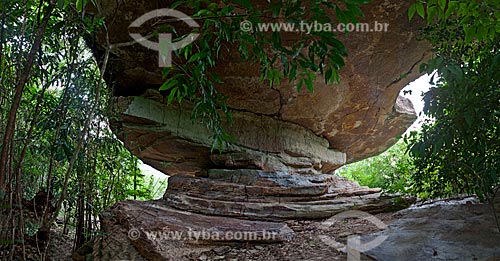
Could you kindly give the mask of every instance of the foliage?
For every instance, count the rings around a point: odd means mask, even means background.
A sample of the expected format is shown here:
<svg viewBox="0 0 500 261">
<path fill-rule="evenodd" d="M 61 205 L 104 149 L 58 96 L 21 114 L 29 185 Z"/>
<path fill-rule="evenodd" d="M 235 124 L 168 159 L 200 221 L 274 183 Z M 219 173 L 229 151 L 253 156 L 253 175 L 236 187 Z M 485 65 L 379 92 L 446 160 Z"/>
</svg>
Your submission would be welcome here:
<svg viewBox="0 0 500 261">
<path fill-rule="evenodd" d="M 0 174 L 0 248 L 5 249 L 5 243 L 10 249 L 10 260 L 16 255 L 23 259 L 24 252 L 15 252 L 17 243 L 24 244 L 24 240 L 34 235 L 39 239 L 43 233 L 49 231 L 56 218 L 63 217 L 65 226 L 76 226 L 75 247 L 80 246 L 99 230 L 98 216 L 103 210 L 119 200 L 130 199 L 151 199 L 163 185 L 146 178 L 138 168 L 138 161 L 109 130 L 107 122 L 108 114 L 107 101 L 110 95 L 107 89 L 102 88 L 102 70 L 93 59 L 82 38 L 84 32 L 89 33 L 103 23 L 82 18 L 83 11 L 73 1 L 3 0 L 1 11 L 0 74 L 0 134 L 7 142 L 0 143 L 0 148 L 6 148 L 6 162 Z M 23 213 L 34 211 L 23 203 L 42 191 L 54 197 L 42 206 L 37 219 L 23 220 Z M 13 130 L 13 138 L 7 137 L 7 129 Z M 17 93 L 21 94 L 19 101 L 15 99 Z M 53 206 L 59 206 L 52 213 Z M 11 119 L 15 124 L 8 124 Z M 8 256 L 0 256 L 2 260 Z"/>
<path fill-rule="evenodd" d="M 344 58 L 347 54 L 345 47 L 336 37 L 335 32 L 313 32 L 302 35 L 288 47 L 284 43 L 285 34 L 278 32 L 260 32 L 256 30 L 249 32 L 242 31 L 240 26 L 243 21 L 248 21 L 255 25 L 265 22 L 286 22 L 298 25 L 303 21 L 326 23 L 344 23 L 355 22 L 363 15 L 358 6 L 370 1 L 364 0 L 351 0 L 329 1 L 318 0 L 302 1 L 274 1 L 264 6 L 257 6 L 246 0 L 224 0 L 219 3 L 205 0 L 176 1 L 170 8 L 176 8 L 180 6 L 193 10 L 192 18 L 203 23 L 196 33 L 201 33 L 197 41 L 175 52 L 178 59 L 174 62 L 175 66 L 164 70 L 164 76 L 167 80 L 159 90 L 168 91 L 168 102 L 190 100 L 195 103 L 192 115 L 194 120 L 199 120 L 209 128 L 214 134 L 212 149 L 216 146 L 220 149 L 224 142 L 232 139 L 222 128 L 222 118 L 218 111 L 222 111 L 227 117 L 227 121 L 231 122 L 230 113 L 225 103 L 226 98 L 217 92 L 217 84 L 223 84 L 220 78 L 212 69 L 229 47 L 235 47 L 243 60 L 258 63 L 261 69 L 261 80 L 269 82 L 270 87 L 280 84 L 281 79 L 287 78 L 289 82 L 295 82 L 299 91 L 305 85 L 310 92 L 314 91 L 313 81 L 318 73 L 323 75 L 326 83 L 340 82 L 339 71 L 344 65 Z M 335 13 L 336 21 L 332 20 L 328 13 Z M 177 39 L 182 39 L 186 35 L 179 35 Z M 165 29 L 176 32 L 173 28 Z"/>
<path fill-rule="evenodd" d="M 406 149 L 406 145 L 401 140 L 385 152 L 377 156 L 373 157 L 354 163 L 346 165 L 337 171 L 338 174 L 351 180 L 358 181 L 360 185 L 376 188 L 381 188 L 385 191 L 390 193 L 413 194 L 411 185 L 412 183 L 412 176 L 414 173 L 414 167 L 411 159 Z"/>
<path fill-rule="evenodd" d="M 500 183 L 498 173 L 500 173 L 500 12 L 500 1 L 441 1 L 417 1 L 409 11 L 410 19 L 416 12 L 422 17 L 427 17 L 428 25 L 423 31 L 424 39 L 433 44 L 436 56 L 420 69 L 424 72 L 441 76 L 437 82 L 431 81 L 434 86 L 424 97 L 425 104 L 424 111 L 431 118 L 424 124 L 421 135 L 414 134 L 410 137 L 411 151 L 417 171 L 414 178 L 416 190 L 428 197 L 441 197 L 459 193 L 476 194 L 481 198 L 492 199 Z"/>
</svg>

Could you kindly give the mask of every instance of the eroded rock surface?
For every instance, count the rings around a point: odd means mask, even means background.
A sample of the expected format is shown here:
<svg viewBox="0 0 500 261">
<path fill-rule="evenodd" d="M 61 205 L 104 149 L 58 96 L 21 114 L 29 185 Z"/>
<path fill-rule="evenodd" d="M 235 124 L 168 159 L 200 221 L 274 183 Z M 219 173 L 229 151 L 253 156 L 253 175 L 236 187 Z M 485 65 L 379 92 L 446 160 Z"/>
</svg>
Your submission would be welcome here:
<svg viewBox="0 0 500 261">
<path fill-rule="evenodd" d="M 389 24 L 387 32 L 377 32 L 351 33 L 347 36 L 339 35 L 349 54 L 345 66 L 340 73 L 342 83 L 334 85 L 325 85 L 321 75 L 314 81 L 315 91 L 312 95 L 307 90 L 297 91 L 297 82 L 284 80 L 277 86 L 270 88 L 268 83 L 260 81 L 259 65 L 249 62 L 242 62 L 231 46 L 214 69 L 224 82 L 217 86 L 218 92 L 228 96 L 228 105 L 233 111 L 234 124 L 225 128 L 237 138 L 235 143 L 225 149 L 223 153 L 248 153 L 247 158 L 257 158 L 259 169 L 285 171 L 292 173 L 330 173 L 341 165 L 381 153 L 396 141 L 396 136 L 404 132 L 416 118 L 411 102 L 397 95 L 407 83 L 419 77 L 418 66 L 428 56 L 429 44 L 417 41 L 417 24 L 408 22 L 406 11 L 411 2 L 391 0 L 387 1 L 374 1 L 361 7 L 366 17 L 360 22 Z M 157 62 L 158 54 L 138 44 L 133 44 L 128 27 L 135 19 L 151 10 L 168 7 L 170 1 L 142 0 L 102 0 L 100 15 L 106 17 L 110 43 L 114 46 L 109 64 L 107 82 L 113 89 L 116 96 L 133 96 L 115 99 L 117 118 L 113 120 L 114 129 L 129 148 L 144 161 L 170 175 L 182 173 L 195 173 L 208 167 L 213 163 L 210 159 L 211 134 L 201 130 L 202 126 L 185 125 L 189 120 L 189 105 L 180 112 L 178 107 L 160 105 L 164 100 L 147 94 L 141 97 L 147 89 L 156 89 L 164 82 Z M 94 47 L 96 54 L 106 45 L 106 39 L 102 33 L 95 38 Z M 292 41 L 301 35 L 286 36 L 285 43 Z M 142 115 L 136 115 L 138 106 L 142 106 Z M 257 5 L 264 5 L 266 1 L 252 1 Z M 144 27 L 143 31 L 154 29 Z"/>
<path fill-rule="evenodd" d="M 500 260 L 500 235 L 490 204 L 478 204 L 475 199 L 468 198 L 460 201 L 444 201 L 426 206 L 409 208 L 400 212 L 401 216 L 385 230 L 366 237 L 362 240 L 369 241 L 378 236 L 389 236 L 380 246 L 366 252 L 366 255 L 379 261 L 400 260 L 416 261 L 425 260 Z M 499 200 L 495 209 L 500 217 L 500 201 Z"/>
<path fill-rule="evenodd" d="M 93 246 L 100 251 L 93 254 L 105 260 L 131 259 L 136 260 L 163 260 L 203 252 L 217 244 L 233 242 L 256 243 L 277 243 L 292 239 L 294 232 L 282 221 L 325 218 L 350 209 L 357 209 L 376 213 L 398 209 L 408 205 L 401 202 L 395 202 L 391 196 L 380 196 L 380 190 L 363 187 L 344 178 L 326 174 L 306 175 L 292 175 L 285 173 L 268 172 L 247 169 L 235 170 L 213 169 L 203 173 L 203 177 L 194 177 L 190 175 L 177 175 L 170 178 L 168 188 L 163 199 L 148 202 L 126 201 L 117 203 L 101 217 L 103 230 L 107 233 Z"/>
<path fill-rule="evenodd" d="M 117 109 L 122 111 L 121 116 L 127 122 L 122 122 L 116 133 L 121 138 L 125 141 L 125 145 L 141 158 L 156 167 L 165 170 L 168 174 L 189 173 L 193 174 L 211 166 L 232 167 L 239 165 L 246 168 L 255 168 L 265 170 L 277 170 L 296 173 L 313 173 L 330 172 L 345 163 L 346 159 L 345 153 L 330 149 L 327 140 L 317 136 L 309 130 L 301 126 L 286 122 L 278 121 L 271 117 L 244 112 L 234 112 L 232 116 L 234 124 L 225 126 L 227 130 L 235 139 L 234 143 L 226 147 L 223 153 L 210 155 L 211 138 L 212 134 L 204 126 L 194 123 L 191 118 L 190 110 L 180 107 L 175 110 L 160 102 L 159 93 L 150 89 L 144 97 L 117 97 L 118 103 Z M 156 97 L 155 101 L 150 97 Z M 170 165 L 161 164 L 162 162 Z"/>
</svg>

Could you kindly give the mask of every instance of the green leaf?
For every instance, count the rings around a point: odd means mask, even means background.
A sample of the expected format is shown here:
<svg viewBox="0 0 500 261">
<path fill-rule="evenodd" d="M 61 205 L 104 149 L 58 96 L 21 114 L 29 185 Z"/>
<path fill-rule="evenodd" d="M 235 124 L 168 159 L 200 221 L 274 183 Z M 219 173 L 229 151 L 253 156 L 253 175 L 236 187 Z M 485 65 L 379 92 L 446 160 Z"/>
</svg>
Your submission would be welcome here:
<svg viewBox="0 0 500 261">
<path fill-rule="evenodd" d="M 169 80 L 162 85 L 159 90 L 161 91 L 165 91 L 170 89 L 179 83 L 178 82 L 178 81 L 174 79 L 171 79 Z"/>
<path fill-rule="evenodd" d="M 427 8 L 427 20 L 428 24 L 430 24 L 432 23 L 437 12 L 437 7 L 434 5 L 428 5 Z"/>
<path fill-rule="evenodd" d="M 416 10 L 418 14 L 421 18 L 425 18 L 425 10 L 424 6 L 422 2 L 418 1 L 417 3 L 416 1 Z"/>
<path fill-rule="evenodd" d="M 65 2 L 67 1 L 63 0 L 58 0 L 57 6 L 59 7 L 57 8 L 64 9 L 65 5 Z"/>
<path fill-rule="evenodd" d="M 453 64 L 447 67 L 448 70 L 453 76 L 455 78 L 459 81 L 462 81 L 464 77 L 464 75 L 462 70 L 459 65 Z"/>
<path fill-rule="evenodd" d="M 198 52 L 200 53 L 197 53 L 191 56 L 189 60 L 187 61 L 190 63 L 191 63 L 205 57 L 206 55 L 206 53 Z"/>
<path fill-rule="evenodd" d="M 361 9 L 356 5 L 350 4 L 348 2 L 347 6 L 348 8 L 355 17 L 364 17 L 364 15 Z"/>
<path fill-rule="evenodd" d="M 170 104 L 172 103 L 173 99 L 174 99 L 177 92 L 178 92 L 178 88 L 176 87 L 172 89 L 168 97 L 168 99 L 167 103 Z"/>
<path fill-rule="evenodd" d="M 178 1 L 173 3 L 172 3 L 170 7 L 171 9 L 175 9 L 186 2 L 182 1 Z"/>
<path fill-rule="evenodd" d="M 87 0 L 77 0 L 76 3 L 76 8 L 78 12 L 82 12 L 87 2 Z"/>
<path fill-rule="evenodd" d="M 314 86 L 311 78 L 310 75 L 304 79 L 306 86 L 310 93 L 314 93 Z"/>
<path fill-rule="evenodd" d="M 295 64 L 294 63 L 291 67 L 289 74 L 289 81 L 290 83 L 297 78 L 297 65 Z"/>
<path fill-rule="evenodd" d="M 415 14 L 417 9 L 416 8 L 416 3 L 413 3 L 410 7 L 408 11 L 408 17 L 410 21 L 411 21 Z"/>
<path fill-rule="evenodd" d="M 436 148 L 436 151 L 438 151 L 442 149 L 444 144 L 445 144 L 445 139 L 441 138 L 437 140 L 435 148 Z"/>
<path fill-rule="evenodd" d="M 445 10 L 446 6 L 447 0 L 438 0 L 438 6 L 442 9 L 440 10 Z"/>
<path fill-rule="evenodd" d="M 470 127 L 473 125 L 473 119 L 472 115 L 470 111 L 467 111 L 464 113 L 464 117 L 466 122 L 469 128 Z"/>
<path fill-rule="evenodd" d="M 333 71 L 332 68 L 328 68 L 326 71 L 324 76 L 325 80 L 325 84 L 328 84 L 330 82 L 334 82 L 331 79 L 333 75 Z"/>
<path fill-rule="evenodd" d="M 345 11 L 344 11 L 337 6 L 336 9 L 336 16 L 337 20 L 341 23 L 348 23 L 349 21 L 349 20 L 346 16 Z"/>
<path fill-rule="evenodd" d="M 470 43 L 475 36 L 476 34 L 476 28 L 474 27 L 464 26 L 465 36 L 465 41 L 466 43 Z"/>
<path fill-rule="evenodd" d="M 216 83 L 221 83 L 223 82 L 220 77 L 216 74 L 214 73 L 210 73 L 210 75 Z"/>
<path fill-rule="evenodd" d="M 445 13 L 445 17 L 443 18 L 448 19 L 457 9 L 458 5 L 458 1 L 451 1 L 448 3 L 448 7 Z"/>
<path fill-rule="evenodd" d="M 304 83 L 304 79 L 303 78 L 299 79 L 299 81 L 297 87 L 298 92 L 300 92 L 302 89 Z"/>
<path fill-rule="evenodd" d="M 271 11 L 272 17 L 277 17 L 280 13 L 283 6 L 283 5 L 282 1 L 271 1 L 271 2 L 268 7 L 268 10 Z"/>
</svg>

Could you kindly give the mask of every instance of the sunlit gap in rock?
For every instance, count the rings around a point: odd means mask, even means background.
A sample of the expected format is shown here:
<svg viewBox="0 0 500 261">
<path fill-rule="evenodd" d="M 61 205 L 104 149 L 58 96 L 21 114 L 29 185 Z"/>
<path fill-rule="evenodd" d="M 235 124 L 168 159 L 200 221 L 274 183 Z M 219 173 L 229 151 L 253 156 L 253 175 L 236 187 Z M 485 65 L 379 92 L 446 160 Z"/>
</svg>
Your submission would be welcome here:
<svg viewBox="0 0 500 261">
<path fill-rule="evenodd" d="M 432 75 L 425 74 L 416 80 L 407 85 L 406 87 L 401 90 L 400 95 L 404 97 L 409 99 L 412 103 L 418 118 L 407 131 L 405 134 L 407 134 L 411 131 L 415 131 L 419 130 L 422 125 L 425 118 L 423 111 L 424 106 L 423 95 L 429 90 L 431 86 L 430 82 Z"/>
<path fill-rule="evenodd" d="M 152 177 L 155 181 L 156 182 L 164 182 L 166 186 L 161 186 L 161 188 L 166 188 L 168 185 L 168 180 L 169 176 L 157 170 L 149 165 L 148 165 L 140 160 L 139 161 L 139 169 L 140 169 L 142 174 L 143 174 L 147 177 Z M 161 198 L 163 195 L 164 191 L 155 191 L 155 198 Z"/>
</svg>

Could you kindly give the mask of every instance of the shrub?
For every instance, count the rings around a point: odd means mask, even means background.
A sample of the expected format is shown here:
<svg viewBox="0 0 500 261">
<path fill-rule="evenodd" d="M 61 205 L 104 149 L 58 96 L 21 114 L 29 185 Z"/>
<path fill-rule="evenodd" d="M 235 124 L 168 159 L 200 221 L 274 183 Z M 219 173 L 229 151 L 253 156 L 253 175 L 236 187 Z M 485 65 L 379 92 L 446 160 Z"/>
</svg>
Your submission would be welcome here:
<svg viewBox="0 0 500 261">
<path fill-rule="evenodd" d="M 413 194 L 411 188 L 412 178 L 411 178 L 414 172 L 414 166 L 411 159 L 408 154 L 405 143 L 403 141 L 399 141 L 385 152 L 377 156 L 366 159 L 355 163 L 349 164 L 341 168 L 337 172 L 338 174 L 351 180 L 358 181 L 360 185 L 367 186 L 373 188 L 381 188 L 385 191 L 390 193 Z"/>
</svg>

